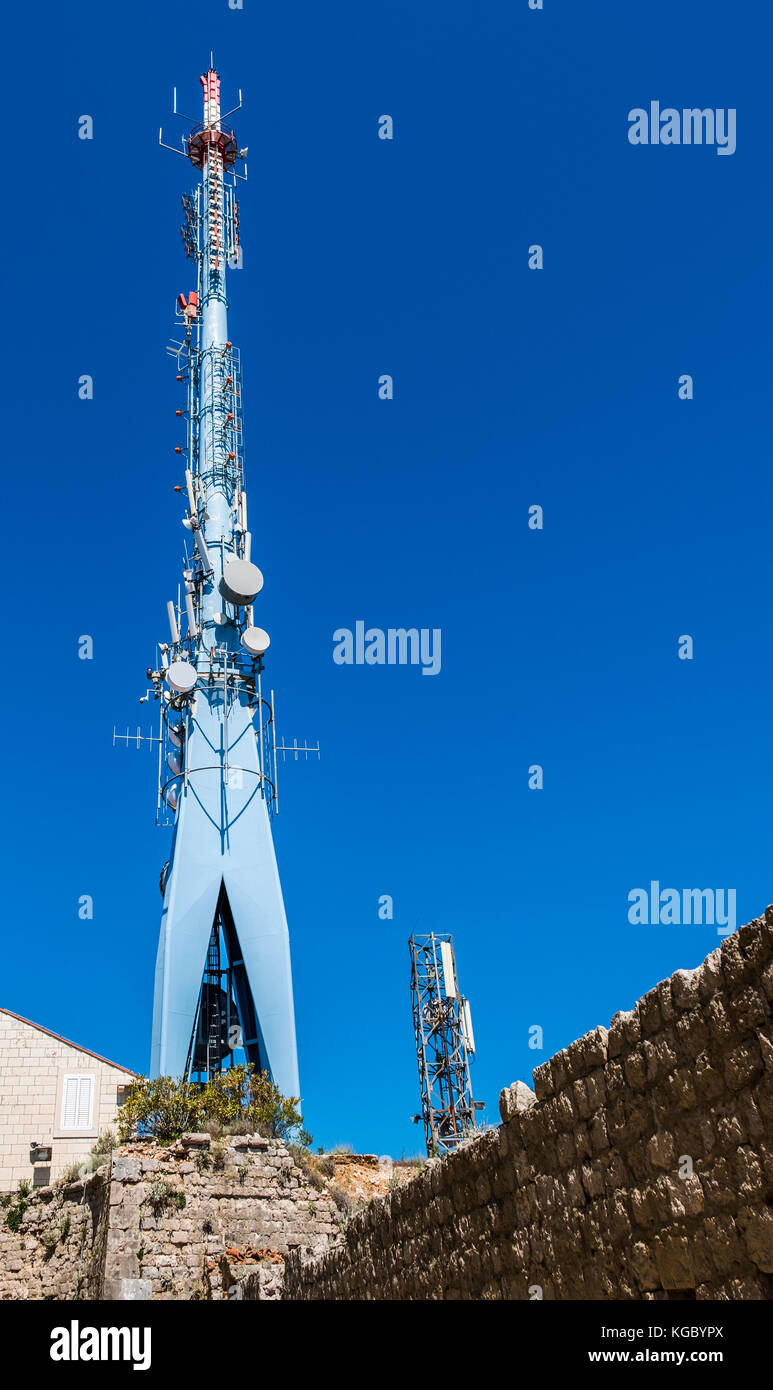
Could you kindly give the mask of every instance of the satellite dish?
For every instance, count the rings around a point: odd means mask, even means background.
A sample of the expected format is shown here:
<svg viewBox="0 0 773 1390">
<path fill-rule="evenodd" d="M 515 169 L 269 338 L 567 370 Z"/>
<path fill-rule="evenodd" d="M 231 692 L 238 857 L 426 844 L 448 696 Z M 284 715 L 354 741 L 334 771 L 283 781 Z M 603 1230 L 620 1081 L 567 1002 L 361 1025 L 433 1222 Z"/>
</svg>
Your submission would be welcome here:
<svg viewBox="0 0 773 1390">
<path fill-rule="evenodd" d="M 191 663 L 184 661 L 175 661 L 169 666 L 166 672 L 166 680 L 173 691 L 182 694 L 189 694 L 193 689 L 197 680 L 197 671 Z"/>
<path fill-rule="evenodd" d="M 166 790 L 165 795 L 165 799 L 170 808 L 174 811 L 177 809 L 178 802 L 179 784 L 173 781 Z"/>
<path fill-rule="evenodd" d="M 182 768 L 180 756 L 177 752 L 171 752 L 167 754 L 167 763 L 171 772 L 176 776 L 180 775 Z"/>
<path fill-rule="evenodd" d="M 176 723 L 168 726 L 168 733 L 171 743 L 177 748 L 181 748 L 184 740 L 184 726 L 180 723 Z"/>
<path fill-rule="evenodd" d="M 250 626 L 246 628 L 241 638 L 241 644 L 251 656 L 262 656 L 270 645 L 270 638 L 268 633 L 263 629 Z"/>
<path fill-rule="evenodd" d="M 221 594 L 228 602 L 242 606 L 251 604 L 264 585 L 261 571 L 249 561 L 236 558 L 228 561 L 224 567 L 223 577 L 220 581 L 219 590 Z"/>
</svg>

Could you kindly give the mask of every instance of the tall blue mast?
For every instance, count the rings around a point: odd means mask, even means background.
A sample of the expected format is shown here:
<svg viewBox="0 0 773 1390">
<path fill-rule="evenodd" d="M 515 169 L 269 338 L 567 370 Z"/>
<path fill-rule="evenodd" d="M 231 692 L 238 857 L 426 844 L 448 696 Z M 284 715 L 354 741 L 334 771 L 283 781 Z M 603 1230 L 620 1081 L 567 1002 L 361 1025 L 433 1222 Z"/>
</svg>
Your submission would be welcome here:
<svg viewBox="0 0 773 1390">
<path fill-rule="evenodd" d="M 244 484 L 239 353 L 228 339 L 226 267 L 240 258 L 235 167 L 241 156 L 233 132 L 221 119 L 219 77 L 212 67 L 203 77 L 203 119 L 186 138 L 183 151 L 202 175 L 197 189 L 184 199 L 184 246 L 197 267 L 197 289 L 178 298 L 183 337 L 174 347 L 179 381 L 187 385 L 187 438 L 177 451 L 186 459 L 185 478 L 176 488 L 188 503 L 183 521 L 192 542 L 183 570 L 185 602 L 169 603 L 170 642 L 162 644 L 160 665 L 147 673 L 161 706 L 159 813 L 174 825 L 170 858 L 162 873 L 163 909 L 155 979 L 151 1072 L 203 1079 L 242 1059 L 268 1071 L 284 1095 L 299 1096 L 299 1087 L 288 931 L 269 818 L 275 801 L 275 746 L 272 703 L 263 697 L 261 677 L 269 636 L 253 623 L 253 606 L 264 581 L 252 559 Z"/>
</svg>

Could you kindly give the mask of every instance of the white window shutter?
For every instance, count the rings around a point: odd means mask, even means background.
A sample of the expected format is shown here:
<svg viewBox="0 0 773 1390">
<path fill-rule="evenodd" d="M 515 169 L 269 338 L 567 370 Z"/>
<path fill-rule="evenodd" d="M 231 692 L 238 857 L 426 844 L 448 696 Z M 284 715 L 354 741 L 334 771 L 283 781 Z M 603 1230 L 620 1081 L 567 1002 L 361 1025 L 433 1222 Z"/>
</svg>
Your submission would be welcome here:
<svg viewBox="0 0 773 1390">
<path fill-rule="evenodd" d="M 94 1079 L 90 1074 L 80 1077 L 79 1087 L 77 1117 L 76 1129 L 91 1129 L 92 1119 Z"/>
<path fill-rule="evenodd" d="M 65 1077 L 63 1082 L 61 1124 L 62 1130 L 89 1131 L 92 1127 L 94 1092 L 94 1074 L 72 1074 Z"/>
<path fill-rule="evenodd" d="M 68 1076 L 64 1078 L 61 1127 L 65 1130 L 75 1128 L 78 1094 L 79 1079 L 74 1076 Z"/>
</svg>

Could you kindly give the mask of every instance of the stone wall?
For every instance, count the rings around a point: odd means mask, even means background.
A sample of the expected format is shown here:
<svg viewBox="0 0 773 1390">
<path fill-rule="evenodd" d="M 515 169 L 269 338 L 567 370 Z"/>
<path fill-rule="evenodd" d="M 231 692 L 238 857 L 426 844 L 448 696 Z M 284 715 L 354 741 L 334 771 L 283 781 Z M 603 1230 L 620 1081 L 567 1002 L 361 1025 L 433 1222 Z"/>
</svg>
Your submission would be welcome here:
<svg viewBox="0 0 773 1390">
<path fill-rule="evenodd" d="M 285 1258 L 293 1250 L 303 1259 L 321 1251 L 339 1234 L 338 1211 L 331 1197 L 311 1186 L 283 1144 L 255 1136 L 231 1137 L 216 1143 L 207 1135 L 188 1135 L 170 1148 L 152 1142 L 126 1145 L 114 1152 L 111 1162 L 80 1182 L 56 1184 L 29 1194 L 17 1232 L 8 1228 L 7 1219 L 18 1203 L 0 1209 L 0 1299 L 167 1299 L 280 1298 Z"/>
<path fill-rule="evenodd" d="M 285 1258 L 292 1249 L 306 1257 L 324 1248 L 338 1232 L 337 1211 L 330 1198 L 311 1187 L 284 1146 L 255 1135 L 212 1142 L 208 1135 L 191 1135 L 170 1149 L 154 1144 L 125 1145 L 113 1158 L 104 1288 L 104 1298 L 169 1298 L 173 1299 L 276 1296 Z M 238 1287 L 251 1275 L 255 1276 L 243 1292 Z"/>
<path fill-rule="evenodd" d="M 0 1300 L 52 1299 L 69 1301 L 100 1298 L 107 1226 L 109 1185 L 105 1169 L 69 1185 L 58 1184 L 33 1193 L 23 1214 L 18 1232 L 11 1231 L 6 1223 L 10 1211 L 17 1208 L 17 1198 L 12 1207 L 0 1208 Z"/>
<path fill-rule="evenodd" d="M 598 1027 L 534 1071 L 535 1094 L 520 1082 L 501 1094 L 502 1124 L 442 1160 L 432 1160 L 420 1176 L 350 1219 L 341 1244 L 307 1264 L 291 1254 L 286 1267 L 284 1297 L 291 1299 L 768 1299 L 773 1297 L 773 1049 L 773 908 L 725 940 L 695 971 L 680 971 L 647 993 L 631 1012 L 617 1014 L 609 1029 Z"/>
<path fill-rule="evenodd" d="M 596 1029 L 534 1071 L 534 1092 L 519 1082 L 501 1095 L 502 1126 L 471 1141 L 450 1158 L 430 1161 L 419 1176 L 395 1185 L 377 1161 L 341 1156 L 326 1188 L 312 1181 L 281 1144 L 252 1135 L 212 1141 L 207 1135 L 188 1135 L 172 1147 L 140 1142 L 115 1151 L 110 1164 L 72 1184 L 57 1183 L 0 1209 L 0 1299 L 518 1299 L 767 1299 L 773 1296 L 773 908 L 763 918 L 737 931 L 695 971 L 679 971 L 605 1028 Z M 346 1167 L 361 1183 L 389 1182 L 390 1191 L 347 1219 L 344 1194 L 331 1195 Z"/>
</svg>

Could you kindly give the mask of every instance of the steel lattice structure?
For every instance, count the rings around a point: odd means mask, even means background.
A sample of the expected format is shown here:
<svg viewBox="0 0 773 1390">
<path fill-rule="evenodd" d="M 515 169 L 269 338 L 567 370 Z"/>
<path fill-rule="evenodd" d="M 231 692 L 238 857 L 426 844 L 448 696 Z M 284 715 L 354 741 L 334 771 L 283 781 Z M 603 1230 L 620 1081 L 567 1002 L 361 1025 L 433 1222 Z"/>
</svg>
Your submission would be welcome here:
<svg viewBox="0 0 773 1390">
<path fill-rule="evenodd" d="M 412 1007 L 422 1099 L 422 1112 L 427 1150 L 430 1155 L 451 1152 L 476 1130 L 476 1106 L 473 1099 L 470 1072 L 470 1057 L 475 1053 L 468 1002 L 459 992 L 452 935 L 443 934 L 410 937 Z"/>
</svg>

